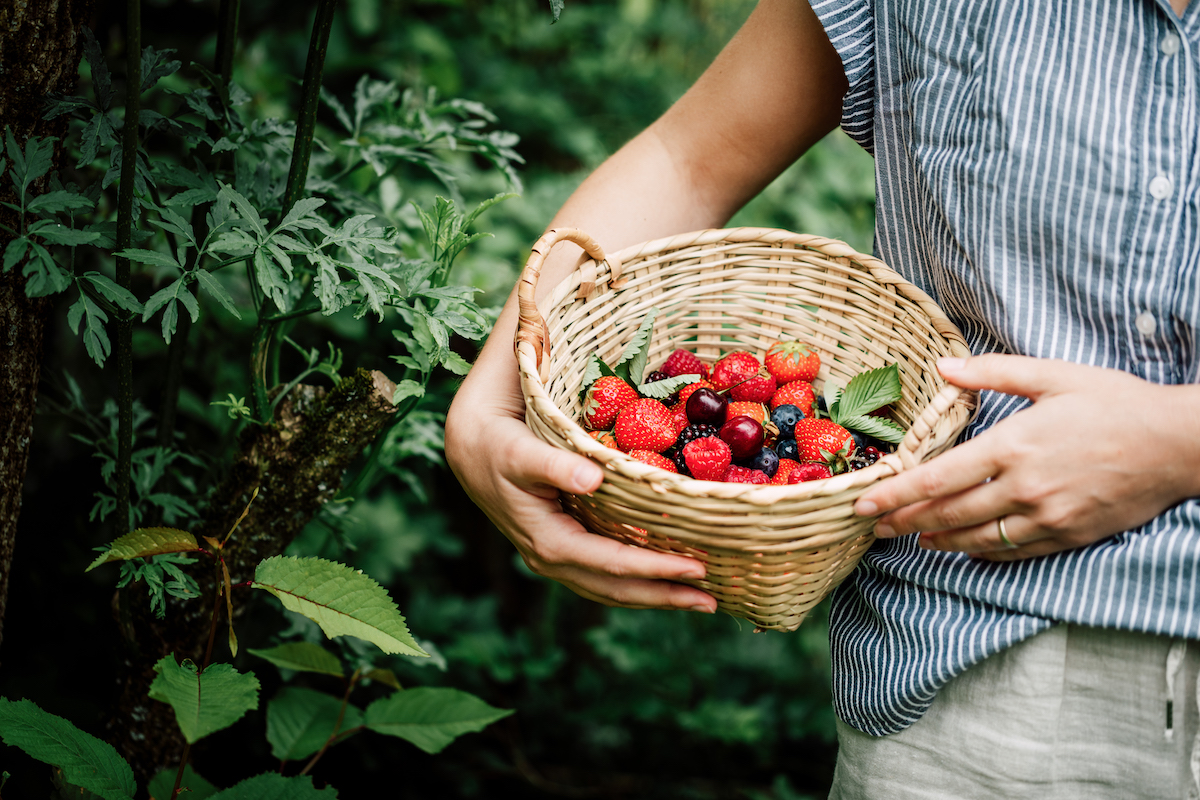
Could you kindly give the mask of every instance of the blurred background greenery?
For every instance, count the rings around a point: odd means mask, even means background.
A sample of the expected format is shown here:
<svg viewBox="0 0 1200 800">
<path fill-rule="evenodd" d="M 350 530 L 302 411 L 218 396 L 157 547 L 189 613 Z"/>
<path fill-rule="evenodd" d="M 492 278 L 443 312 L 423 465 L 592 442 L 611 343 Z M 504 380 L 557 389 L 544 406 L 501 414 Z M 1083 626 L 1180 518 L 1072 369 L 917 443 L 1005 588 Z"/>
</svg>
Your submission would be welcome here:
<svg viewBox="0 0 1200 800">
<path fill-rule="evenodd" d="M 361 738 L 332 750 L 316 771 L 346 798 L 378 797 L 381 780 L 396 797 L 772 798 L 778 800 L 826 796 L 835 750 L 825 619 L 818 612 L 798 632 L 757 634 L 731 617 L 605 609 L 531 574 L 440 462 L 440 418 L 455 388 L 448 375 L 390 445 L 390 477 L 353 505 L 332 509 L 309 527 L 292 549 L 349 562 L 387 585 L 419 638 L 436 658 L 391 663 L 405 685 L 444 685 L 466 689 L 518 714 L 431 757 L 393 740 Z M 681 95 L 750 12 L 753 0 L 570 0 L 556 25 L 545 2 L 525 0 L 345 0 L 333 30 L 325 74 L 325 87 L 345 101 L 362 74 L 481 102 L 497 116 L 495 127 L 519 134 L 521 195 L 486 212 L 478 227 L 495 235 L 469 248 L 456 265 L 456 280 L 486 289 L 483 305 L 501 304 L 532 242 L 582 177 Z M 112 692 L 112 664 L 121 657 L 108 608 L 113 575 L 81 572 L 94 547 L 113 537 L 87 517 L 99 479 L 88 449 L 71 440 L 72 421 L 49 411 L 38 419 L 5 634 L 0 694 L 28 696 L 83 725 L 99 719 Z M 872 160 L 839 132 L 823 141 L 738 214 L 732 223 L 778 227 L 836 237 L 870 253 L 874 208 Z M 311 4 L 264 0 L 244 5 L 235 79 L 251 94 L 250 117 L 293 117 L 311 24 Z M 241 386 L 244 356 L 226 351 L 218 328 L 196 342 L 181 406 L 185 427 L 230 442 L 235 425 L 208 404 Z M 143 0 L 144 43 L 178 49 L 181 60 L 212 63 L 213 44 L 211 3 Z M 233 728 L 245 747 L 204 745 L 194 751 L 198 770 L 220 786 L 270 765 L 260 711 Z M 372 341 L 365 323 L 339 313 L 298 337 L 308 347 L 331 339 L 353 355 L 348 364 L 389 371 L 390 341 Z M 86 385 L 106 383 L 61 323 L 49 339 L 45 397 L 62 396 L 64 367 Z M 293 639 L 316 635 L 302 624 L 265 605 L 255 608 L 239 633 L 246 647 L 267 647 L 282 628 Z M 448 191 L 431 176 L 414 170 L 384 183 L 382 204 L 403 218 L 408 202 Z M 463 155 L 456 190 L 469 205 L 509 188 L 503 176 Z M 96 33 L 109 53 L 120 53 L 121 8 L 99 11 Z M 280 681 L 269 668 L 240 656 L 238 667 L 257 671 L 268 697 Z M 164 345 L 149 335 L 136 340 L 141 362 L 153 362 Z"/>
</svg>

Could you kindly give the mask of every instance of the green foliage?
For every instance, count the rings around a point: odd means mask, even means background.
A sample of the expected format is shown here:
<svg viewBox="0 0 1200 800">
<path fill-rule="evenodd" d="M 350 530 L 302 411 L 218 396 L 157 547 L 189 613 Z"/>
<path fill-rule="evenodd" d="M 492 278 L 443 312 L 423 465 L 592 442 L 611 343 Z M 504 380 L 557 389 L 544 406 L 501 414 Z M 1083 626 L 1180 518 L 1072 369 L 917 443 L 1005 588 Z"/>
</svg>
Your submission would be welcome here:
<svg viewBox="0 0 1200 800">
<path fill-rule="evenodd" d="M 62 769 L 68 783 L 93 793 L 107 800 L 125 800 L 133 797 L 136 790 L 132 770 L 111 745 L 82 731 L 63 718 L 47 713 L 28 700 L 13 701 L 0 697 L 0 737 L 7 744 L 18 747 L 34 758 Z"/>
<path fill-rule="evenodd" d="M 339 678 L 344 676 L 344 671 L 337 657 L 317 644 L 306 642 L 284 643 L 271 649 L 249 649 L 248 653 L 258 656 L 283 669 L 331 675 Z"/>
<path fill-rule="evenodd" d="M 428 753 L 438 753 L 463 733 L 480 731 L 489 724 L 512 714 L 510 710 L 497 709 L 472 695 L 453 689 L 419 687 L 392 694 L 369 705 L 363 716 L 363 724 L 372 731 L 404 739 Z"/>
<path fill-rule="evenodd" d="M 348 635 L 370 641 L 386 653 L 398 653 L 414 656 L 429 656 L 412 637 L 403 617 L 385 590 L 369 577 L 347 566 L 318 558 L 301 558 L 278 556 L 264 560 L 257 566 L 252 586 L 269 592 L 278 597 L 286 609 L 302 614 L 317 623 L 329 638 Z"/>
<path fill-rule="evenodd" d="M 831 419 L 839 425 L 871 435 L 892 443 L 898 443 L 905 437 L 905 429 L 890 419 L 868 416 L 869 412 L 874 411 L 900 399 L 902 395 L 898 366 L 892 364 L 855 375 L 843 390 L 837 387 L 825 389 L 827 406 Z"/>
<path fill-rule="evenodd" d="M 316 788 L 311 777 L 301 775 L 285 777 L 277 773 L 265 773 L 242 781 L 230 788 L 211 796 L 211 800 L 337 800 L 337 792 L 332 787 Z"/>
<path fill-rule="evenodd" d="M 182 567 L 191 563 L 191 558 L 182 554 L 163 554 L 146 559 L 137 558 L 122 562 L 117 588 L 122 588 L 132 583 L 141 582 L 145 584 L 149 597 L 152 611 L 158 619 L 165 619 L 165 598 L 168 596 L 186 600 L 199 596 L 199 587 L 194 577 L 183 571 Z"/>
<path fill-rule="evenodd" d="M 115 540 L 109 545 L 108 549 L 99 555 L 85 571 L 89 571 L 102 564 L 117 560 L 127 560 L 171 553 L 192 552 L 200 549 L 194 537 L 186 531 L 172 528 L 159 527 L 138 529 Z"/>
<path fill-rule="evenodd" d="M 181 792 L 180 796 L 190 800 L 205 800 L 220 791 L 213 785 L 194 771 L 190 765 L 186 765 L 180 782 Z M 159 772 L 151 779 L 147 787 L 148 794 L 154 800 L 169 800 L 179 771 L 175 769 L 167 769 Z"/>
<path fill-rule="evenodd" d="M 362 712 L 356 707 L 324 693 L 300 687 L 284 687 L 267 705 L 267 737 L 272 749 L 272 756 L 282 761 L 303 759 L 313 755 L 332 737 L 339 733 L 345 734 L 337 740 L 341 741 L 362 724 Z"/>
<path fill-rule="evenodd" d="M 248 712 L 258 707 L 259 682 L 253 674 L 242 674 L 227 664 L 213 664 L 202 672 L 188 659 L 179 664 L 172 654 L 161 659 L 155 666 L 156 676 L 150 687 L 149 698 L 169 704 L 174 711 L 177 722 L 187 741 L 193 743 L 210 734 L 232 725 Z"/>
</svg>

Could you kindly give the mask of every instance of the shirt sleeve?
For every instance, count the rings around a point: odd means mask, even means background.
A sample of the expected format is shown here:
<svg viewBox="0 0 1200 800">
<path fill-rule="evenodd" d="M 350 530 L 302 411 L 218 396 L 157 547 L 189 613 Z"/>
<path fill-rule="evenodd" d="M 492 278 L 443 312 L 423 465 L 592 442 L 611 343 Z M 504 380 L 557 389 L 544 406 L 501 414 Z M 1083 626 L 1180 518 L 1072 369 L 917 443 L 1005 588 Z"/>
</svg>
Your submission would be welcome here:
<svg viewBox="0 0 1200 800">
<path fill-rule="evenodd" d="M 871 0 L 810 0 L 811 7 L 818 17 L 843 64 L 849 87 L 844 99 L 841 126 L 846 133 L 866 150 L 873 153 L 873 132 L 875 100 L 875 54 L 874 15 Z"/>
</svg>

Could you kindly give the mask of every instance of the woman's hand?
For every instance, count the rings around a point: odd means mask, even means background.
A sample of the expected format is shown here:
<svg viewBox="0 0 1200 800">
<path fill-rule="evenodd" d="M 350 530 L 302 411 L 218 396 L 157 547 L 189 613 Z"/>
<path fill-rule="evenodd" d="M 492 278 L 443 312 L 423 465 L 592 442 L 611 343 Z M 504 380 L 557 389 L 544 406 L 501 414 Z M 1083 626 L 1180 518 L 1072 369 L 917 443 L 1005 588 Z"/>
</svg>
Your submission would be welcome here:
<svg viewBox="0 0 1200 800">
<path fill-rule="evenodd" d="M 861 515 L 883 514 L 875 529 L 884 539 L 921 531 L 920 545 L 929 549 L 972 553 L 991 560 L 1016 560 L 1079 547 L 1141 525 L 1183 499 L 1200 494 L 1200 387 L 1152 384 L 1124 372 L 1058 361 L 1006 355 L 986 355 L 967 359 L 942 359 L 938 369 L 949 382 L 965 388 L 988 389 L 1029 398 L 1035 403 L 977 437 L 916 468 L 881 483 L 858 499 L 854 510 Z M 1002 519 L 1013 548 L 1003 543 L 998 521 Z"/>
</svg>

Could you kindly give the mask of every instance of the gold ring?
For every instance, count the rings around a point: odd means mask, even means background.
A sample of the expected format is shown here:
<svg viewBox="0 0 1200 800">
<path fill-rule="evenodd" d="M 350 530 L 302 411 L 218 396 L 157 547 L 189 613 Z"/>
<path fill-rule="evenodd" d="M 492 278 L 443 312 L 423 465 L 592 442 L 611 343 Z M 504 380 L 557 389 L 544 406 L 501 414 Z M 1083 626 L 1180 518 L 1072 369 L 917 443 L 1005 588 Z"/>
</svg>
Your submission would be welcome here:
<svg viewBox="0 0 1200 800">
<path fill-rule="evenodd" d="M 1005 518 L 1003 517 L 997 518 L 999 534 L 1001 541 L 1007 549 L 1014 549 L 1019 546 L 1009 538 L 1006 531 Z"/>
</svg>

